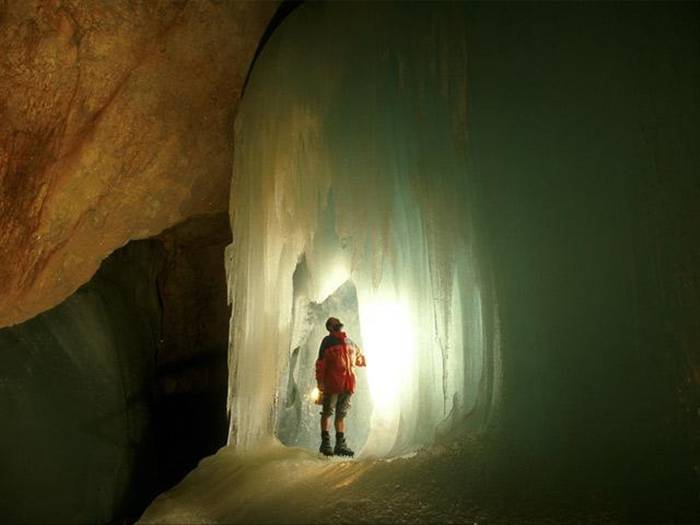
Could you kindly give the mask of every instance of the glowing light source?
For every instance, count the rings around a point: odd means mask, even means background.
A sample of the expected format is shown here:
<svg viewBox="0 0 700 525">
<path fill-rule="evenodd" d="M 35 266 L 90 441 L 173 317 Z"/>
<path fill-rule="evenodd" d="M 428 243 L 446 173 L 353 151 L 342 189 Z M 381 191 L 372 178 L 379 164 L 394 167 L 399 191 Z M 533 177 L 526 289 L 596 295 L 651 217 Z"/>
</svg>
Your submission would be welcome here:
<svg viewBox="0 0 700 525">
<path fill-rule="evenodd" d="M 316 387 L 315 386 L 309 395 L 309 399 L 314 402 L 318 402 L 320 399 L 321 394 L 320 390 Z"/>
<path fill-rule="evenodd" d="M 411 384 L 416 346 L 412 330 L 411 313 L 407 305 L 399 301 L 388 299 L 375 301 L 360 305 L 360 316 L 363 341 L 369 364 L 367 368 L 369 386 L 374 408 L 367 453 L 380 455 L 388 452 L 396 439 L 401 410 L 402 392 L 412 388 Z"/>
</svg>

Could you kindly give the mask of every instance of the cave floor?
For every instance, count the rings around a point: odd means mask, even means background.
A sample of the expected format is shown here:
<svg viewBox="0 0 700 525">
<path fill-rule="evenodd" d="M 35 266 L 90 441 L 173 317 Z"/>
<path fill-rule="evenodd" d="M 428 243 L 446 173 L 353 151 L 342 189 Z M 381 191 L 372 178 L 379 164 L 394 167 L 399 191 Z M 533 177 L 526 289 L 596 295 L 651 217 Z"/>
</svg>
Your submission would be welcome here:
<svg viewBox="0 0 700 525">
<path fill-rule="evenodd" d="M 272 443 L 244 456 L 228 446 L 206 459 L 177 486 L 155 498 L 138 523 L 496 523 L 617 523 L 625 521 L 605 490 L 581 489 L 572 484 L 536 481 L 548 478 L 524 471 L 508 473 L 508 469 L 499 469 L 500 475 L 488 468 L 478 448 L 464 443 L 433 447 L 399 458 L 345 460 L 325 458 L 309 451 Z"/>
</svg>

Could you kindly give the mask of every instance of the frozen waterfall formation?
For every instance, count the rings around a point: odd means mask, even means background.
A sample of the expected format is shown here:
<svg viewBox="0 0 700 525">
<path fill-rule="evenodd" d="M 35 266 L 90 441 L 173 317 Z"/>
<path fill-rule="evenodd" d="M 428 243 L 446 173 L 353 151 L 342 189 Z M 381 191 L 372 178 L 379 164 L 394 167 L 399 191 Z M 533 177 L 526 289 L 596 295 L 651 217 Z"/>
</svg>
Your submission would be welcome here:
<svg viewBox="0 0 700 525">
<path fill-rule="evenodd" d="M 297 8 L 275 32 L 256 61 L 237 118 L 231 209 L 234 243 L 227 253 L 229 291 L 233 309 L 230 338 L 230 443 L 249 449 L 275 435 L 286 444 L 317 447 L 318 411 L 307 398 L 315 383 L 313 366 L 326 315 L 341 316 L 350 335 L 363 347 L 369 366 L 361 371 L 350 423 L 349 442 L 366 456 L 402 453 L 432 442 L 437 432 L 448 432 L 457 422 L 479 428 L 488 424 L 498 397 L 500 375 L 497 339 L 497 318 L 488 273 L 480 263 L 470 212 L 471 195 L 467 151 L 465 30 L 460 6 L 374 4 L 372 17 L 346 4 Z"/>
</svg>

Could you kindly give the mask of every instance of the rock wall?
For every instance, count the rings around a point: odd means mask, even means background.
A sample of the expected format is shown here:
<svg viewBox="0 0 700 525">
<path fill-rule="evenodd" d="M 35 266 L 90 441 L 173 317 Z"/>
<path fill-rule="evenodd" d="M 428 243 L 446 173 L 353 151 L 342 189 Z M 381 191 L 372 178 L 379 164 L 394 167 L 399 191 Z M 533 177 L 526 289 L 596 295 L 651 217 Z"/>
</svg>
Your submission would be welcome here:
<svg viewBox="0 0 700 525">
<path fill-rule="evenodd" d="M 152 412 L 152 386 L 161 318 L 156 280 L 164 252 L 157 241 L 138 241 L 120 250 L 107 259 L 93 279 L 60 305 L 22 324 L 0 330 L 0 414 L 3 424 L 0 434 L 0 495 L 0 513 L 5 523 L 107 523 L 126 516 L 136 516 L 157 492 L 155 453 L 156 446 Z"/>
<path fill-rule="evenodd" d="M 149 2 L 30 1 L 0 2 L 0 239 L 0 327 L 19 323 L 61 302 L 91 277 L 104 257 L 129 240 L 149 237 L 195 214 L 226 210 L 232 161 L 232 124 L 241 89 L 258 42 L 278 2 L 157 1 Z"/>
<path fill-rule="evenodd" d="M 4 465 L 0 483 L 0 515 L 10 523 L 103 523 L 136 518 L 154 496 L 176 483 L 202 459 L 226 443 L 227 423 L 226 411 L 228 320 L 231 311 L 227 304 L 223 249 L 231 240 L 227 213 L 196 218 L 169 229 L 155 239 L 131 242 L 107 257 L 94 277 L 64 302 L 26 322 L 0 330 L 0 418 L 4 422 L 0 440 L 0 464 Z"/>
</svg>

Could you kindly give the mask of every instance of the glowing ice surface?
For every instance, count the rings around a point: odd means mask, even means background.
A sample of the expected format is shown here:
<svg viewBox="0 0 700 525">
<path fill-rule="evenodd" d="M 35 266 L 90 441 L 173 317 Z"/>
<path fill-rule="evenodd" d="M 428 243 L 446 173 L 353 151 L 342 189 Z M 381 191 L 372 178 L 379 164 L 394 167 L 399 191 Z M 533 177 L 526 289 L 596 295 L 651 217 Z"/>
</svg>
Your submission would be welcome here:
<svg viewBox="0 0 700 525">
<path fill-rule="evenodd" d="M 372 16 L 367 16 L 365 4 L 302 4 L 276 30 L 255 63 L 235 124 L 235 159 L 231 209 L 234 242 L 227 261 L 232 310 L 229 408 L 231 416 L 230 443 L 242 448 L 253 448 L 273 435 L 280 416 L 279 406 L 295 348 L 297 362 L 312 363 L 318 347 L 300 345 L 312 331 L 308 309 L 321 302 L 347 280 L 355 286 L 359 313 L 359 333 L 368 362 L 367 374 L 373 409 L 365 454 L 401 453 L 432 441 L 436 428 L 449 416 L 454 422 L 478 405 L 490 354 L 483 347 L 480 287 L 471 232 L 469 174 L 466 150 L 466 84 L 463 6 L 430 3 L 372 4 Z M 313 366 L 305 366 L 294 380 L 304 385 L 313 383 Z"/>
<path fill-rule="evenodd" d="M 408 305 L 390 300 L 377 300 L 363 305 L 359 312 L 364 342 L 372 359 L 372 366 L 367 370 L 370 390 L 374 404 L 369 441 L 369 449 L 364 452 L 385 452 L 393 446 L 393 439 L 397 435 L 401 410 L 402 395 L 409 395 L 414 389 L 412 382 L 415 366 L 415 337 L 412 331 L 414 325 Z M 386 329 L 389 327 L 402 327 L 398 330 Z"/>
<path fill-rule="evenodd" d="M 284 446 L 266 441 L 253 451 L 242 451 L 233 447 L 224 447 L 214 456 L 207 458 L 176 487 L 156 498 L 139 520 L 139 524 L 277 523 L 471 523 L 475 520 L 455 500 L 455 493 L 463 490 L 459 483 L 465 476 L 455 476 L 455 462 L 459 456 L 449 453 L 425 453 L 388 460 L 345 461 L 337 458 L 323 459 L 306 450 Z M 462 472 L 469 470 L 462 465 Z"/>
</svg>

